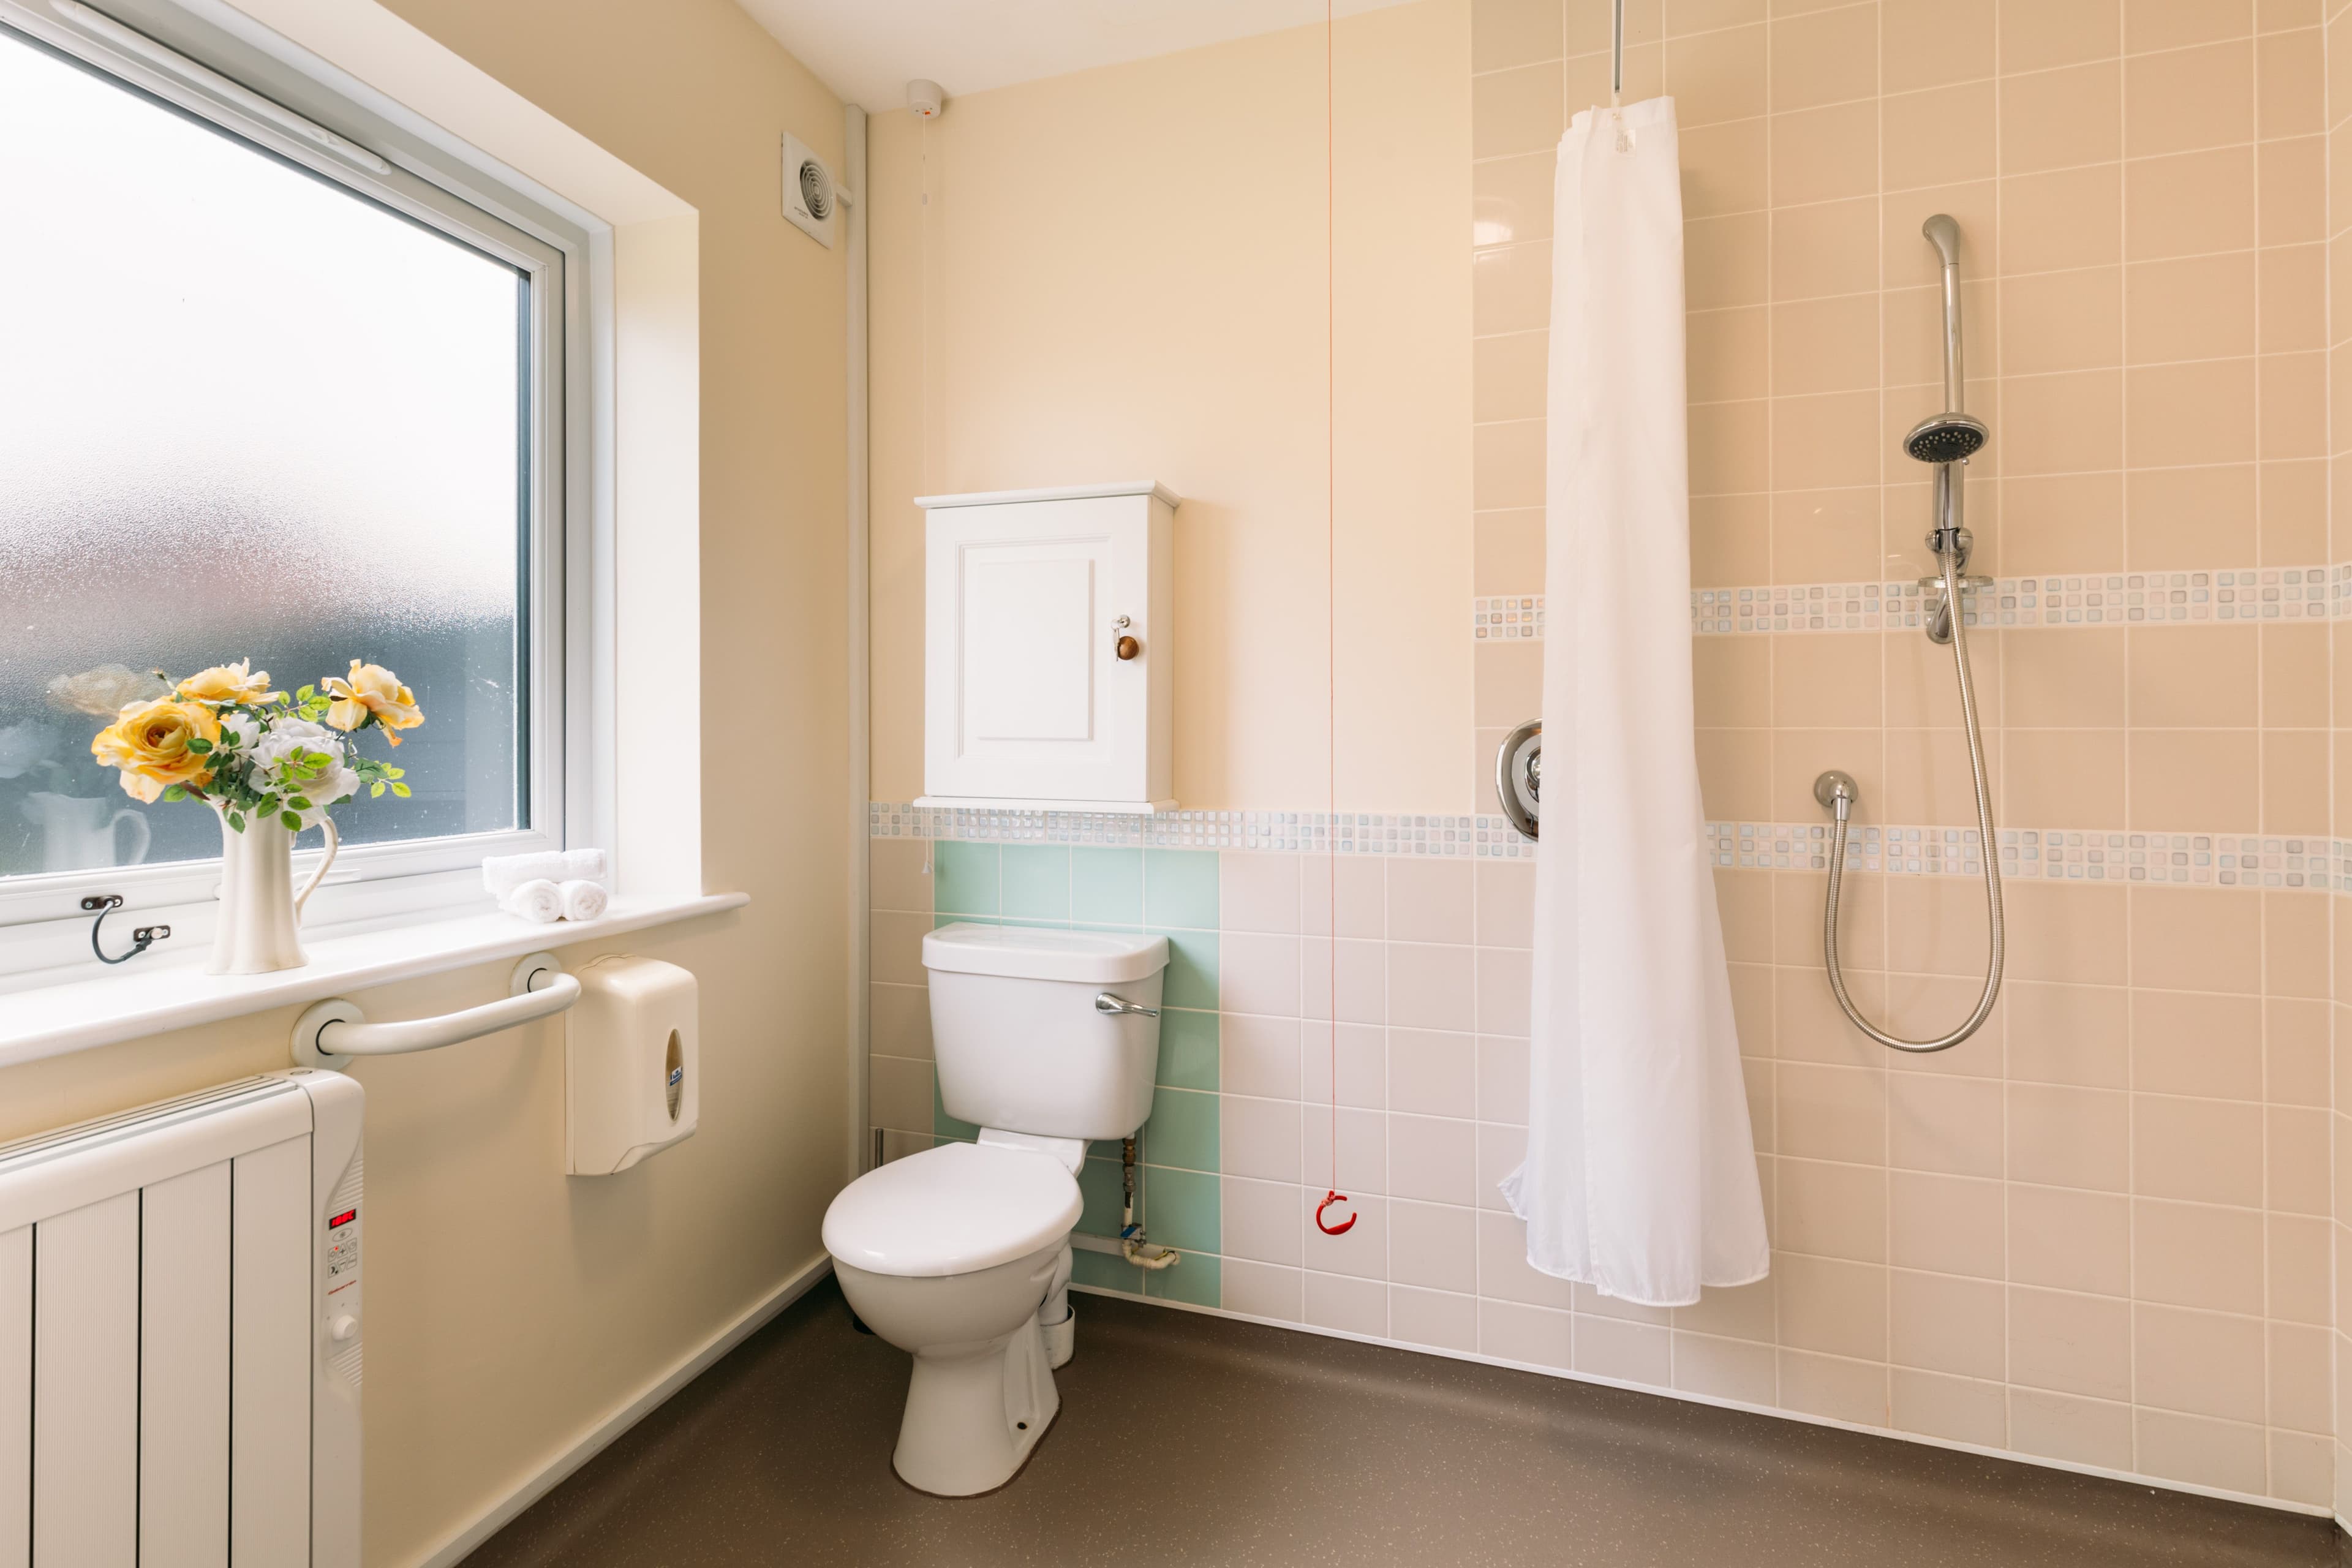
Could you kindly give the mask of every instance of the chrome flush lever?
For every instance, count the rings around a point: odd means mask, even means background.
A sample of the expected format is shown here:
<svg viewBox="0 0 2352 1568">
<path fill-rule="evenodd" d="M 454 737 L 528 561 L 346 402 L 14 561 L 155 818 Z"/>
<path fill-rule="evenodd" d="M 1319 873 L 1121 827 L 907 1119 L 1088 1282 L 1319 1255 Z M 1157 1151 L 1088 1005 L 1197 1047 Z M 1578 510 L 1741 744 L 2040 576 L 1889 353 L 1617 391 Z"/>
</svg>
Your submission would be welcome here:
<svg viewBox="0 0 2352 1568">
<path fill-rule="evenodd" d="M 1132 1015 L 1155 1018 L 1160 1017 L 1160 1010 L 1139 1005 L 1108 991 L 1097 994 L 1094 1000 L 1095 1009 L 1099 1013 L 1109 1015 Z"/>
</svg>

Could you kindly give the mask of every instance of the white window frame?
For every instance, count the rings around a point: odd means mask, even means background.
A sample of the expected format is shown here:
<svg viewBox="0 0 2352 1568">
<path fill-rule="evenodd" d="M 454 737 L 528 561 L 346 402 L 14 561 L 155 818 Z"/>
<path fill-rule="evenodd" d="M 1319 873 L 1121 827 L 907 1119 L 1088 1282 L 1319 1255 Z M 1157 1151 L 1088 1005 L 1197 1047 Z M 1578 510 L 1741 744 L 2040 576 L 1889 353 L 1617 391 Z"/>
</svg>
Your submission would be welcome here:
<svg viewBox="0 0 2352 1568">
<path fill-rule="evenodd" d="M 346 847 L 305 922 L 313 926 L 394 918 L 478 902 L 482 857 L 600 841 L 591 713 L 595 594 L 590 306 L 596 247 L 593 234 L 528 194 L 422 152 L 365 108 L 169 0 L 107 0 L 110 16 L 64 0 L 52 5 L 0 0 L 0 24 L 247 142 L 520 269 L 531 279 L 529 583 L 520 609 L 528 620 L 528 828 Z M 217 859 L 0 879 L 0 983 L 89 961 L 89 920 L 79 900 L 92 892 L 122 893 L 127 913 L 170 921 L 194 944 L 209 937 Z M 318 858 L 312 851 L 297 853 L 298 878 Z"/>
</svg>

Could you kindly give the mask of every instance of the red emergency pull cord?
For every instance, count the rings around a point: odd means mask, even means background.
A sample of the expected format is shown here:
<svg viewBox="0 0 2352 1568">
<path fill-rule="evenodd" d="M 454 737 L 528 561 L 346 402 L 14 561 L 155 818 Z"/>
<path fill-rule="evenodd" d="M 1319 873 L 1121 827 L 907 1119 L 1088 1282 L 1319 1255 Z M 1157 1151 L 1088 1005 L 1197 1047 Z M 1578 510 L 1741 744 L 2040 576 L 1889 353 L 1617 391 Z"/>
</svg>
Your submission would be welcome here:
<svg viewBox="0 0 2352 1568">
<path fill-rule="evenodd" d="M 1327 1223 L 1324 1216 L 1327 1210 L 1334 1204 L 1346 1204 L 1351 1201 L 1347 1195 L 1339 1194 L 1334 1190 L 1328 1190 L 1325 1198 L 1318 1204 L 1315 1215 L 1315 1223 L 1324 1234 L 1333 1236 L 1344 1234 L 1357 1222 L 1358 1215 L 1351 1212 L 1336 1224 Z"/>
</svg>

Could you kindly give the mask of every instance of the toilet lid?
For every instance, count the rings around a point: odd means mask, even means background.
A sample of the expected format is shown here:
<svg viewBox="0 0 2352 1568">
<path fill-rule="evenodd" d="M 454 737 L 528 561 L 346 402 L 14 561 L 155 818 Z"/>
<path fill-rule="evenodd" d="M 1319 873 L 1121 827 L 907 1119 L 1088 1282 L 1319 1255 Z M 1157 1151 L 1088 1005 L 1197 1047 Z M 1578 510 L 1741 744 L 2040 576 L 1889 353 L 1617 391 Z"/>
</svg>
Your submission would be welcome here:
<svg viewBox="0 0 2352 1568">
<path fill-rule="evenodd" d="M 1072 1230 L 1083 1209 L 1077 1184 L 1066 1169 L 1046 1155 L 1018 1149 L 955 1142 L 893 1162 L 861 1176 L 835 1197 L 822 1226 L 824 1247 L 837 1260 L 871 1272 L 904 1277 L 938 1277 L 971 1272 L 1014 1260 L 1059 1239 Z"/>
</svg>

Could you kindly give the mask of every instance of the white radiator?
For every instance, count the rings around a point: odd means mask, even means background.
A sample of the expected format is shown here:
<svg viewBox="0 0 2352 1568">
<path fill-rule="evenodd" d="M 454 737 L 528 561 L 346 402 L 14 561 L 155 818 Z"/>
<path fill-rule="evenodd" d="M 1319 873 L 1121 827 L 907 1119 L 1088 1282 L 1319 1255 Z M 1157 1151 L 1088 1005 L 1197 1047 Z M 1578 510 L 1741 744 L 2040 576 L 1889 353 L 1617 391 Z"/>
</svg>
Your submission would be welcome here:
<svg viewBox="0 0 2352 1568">
<path fill-rule="evenodd" d="M 0 1568 L 355 1568 L 359 1565 L 361 1087 L 340 1073 L 299 1071 L 253 1078 L 0 1147 Z"/>
</svg>

